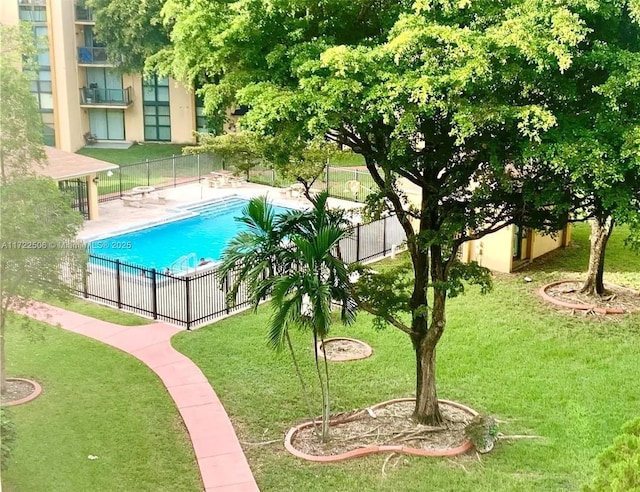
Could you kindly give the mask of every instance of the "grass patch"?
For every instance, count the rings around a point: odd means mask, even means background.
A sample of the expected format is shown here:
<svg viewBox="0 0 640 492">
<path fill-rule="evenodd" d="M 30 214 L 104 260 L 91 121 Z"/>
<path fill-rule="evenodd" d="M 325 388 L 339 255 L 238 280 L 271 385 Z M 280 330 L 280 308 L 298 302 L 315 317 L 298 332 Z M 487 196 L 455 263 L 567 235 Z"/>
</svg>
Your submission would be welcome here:
<svg viewBox="0 0 640 492">
<path fill-rule="evenodd" d="M 33 329 L 28 330 L 20 326 L 21 318 L 11 316 L 7 329 L 7 353 L 8 375 L 35 379 L 43 385 L 43 394 L 33 402 L 13 408 L 18 435 L 9 469 L 2 474 L 2 488 L 10 492 L 39 492 L 45 490 L 52 492 L 119 491 L 181 491 L 190 492 L 201 489 L 199 474 L 188 436 L 172 400 L 155 374 L 135 358 L 93 340 L 40 323 L 33 323 Z M 99 456 L 96 461 L 89 460 L 88 455 Z"/>
<path fill-rule="evenodd" d="M 343 152 L 331 159 L 330 166 L 341 167 L 345 167 L 364 166 L 365 162 L 364 157 L 360 154 L 349 152 Z"/>
<path fill-rule="evenodd" d="M 306 463 L 285 453 L 281 442 L 271 445 L 243 445 L 261 490 L 349 491 L 356 490 L 396 491 L 401 490 L 545 491 L 578 490 L 595 472 L 597 455 L 614 440 L 622 424 L 637 414 L 640 405 L 638 347 L 640 343 L 639 317 L 592 319 L 564 314 L 543 303 L 534 291 L 550 279 L 579 275 L 588 256 L 588 230 L 583 224 L 574 231 L 575 245 L 530 265 L 526 271 L 511 275 L 496 275 L 494 292 L 483 297 L 475 288 L 448 303 L 448 326 L 438 349 L 438 396 L 455 400 L 508 422 L 500 427 L 505 434 L 536 434 L 544 439 L 499 442 L 495 451 L 479 460 L 475 456 L 452 459 L 401 457 L 396 467 L 387 465 L 385 477 L 381 471 L 386 455 L 372 456 L 330 465 Z M 223 402 L 243 443 L 255 443 L 282 438 L 291 425 L 308 417 L 288 354 L 277 355 L 266 348 L 266 329 L 270 312 L 265 306 L 256 314 L 244 313 L 190 333 L 186 331 L 174 338 L 174 346 L 198 363 Z M 373 346 L 373 357 L 361 361 L 331 364 L 333 411 L 354 410 L 391 398 L 414 395 L 414 356 L 408 337 L 394 328 L 374 331 L 369 315 L 360 314 L 354 327 L 335 328 L 331 334 L 359 338 Z M 635 256 L 621 246 L 625 230 L 619 229 L 612 238 L 607 263 L 607 279 L 640 289 L 640 264 Z M 306 377 L 313 382 L 311 335 L 294 331 L 294 341 Z M 315 410 L 320 414 L 317 389 L 313 402 Z M 525 275 L 534 278 L 530 284 L 522 280 Z"/>
<path fill-rule="evenodd" d="M 150 159 L 150 160 L 182 154 L 182 148 L 186 145 L 178 144 L 158 144 L 146 143 L 144 144 L 135 144 L 127 149 L 107 149 L 87 147 L 80 149 L 77 153 L 108 162 L 120 165 L 141 162 Z"/>
<path fill-rule="evenodd" d="M 153 323 L 152 320 L 146 319 L 130 313 L 122 311 L 106 306 L 98 304 L 75 297 L 72 297 L 63 301 L 55 299 L 40 299 L 41 301 L 51 305 L 59 307 L 81 314 L 104 321 L 125 326 L 139 326 Z"/>
</svg>

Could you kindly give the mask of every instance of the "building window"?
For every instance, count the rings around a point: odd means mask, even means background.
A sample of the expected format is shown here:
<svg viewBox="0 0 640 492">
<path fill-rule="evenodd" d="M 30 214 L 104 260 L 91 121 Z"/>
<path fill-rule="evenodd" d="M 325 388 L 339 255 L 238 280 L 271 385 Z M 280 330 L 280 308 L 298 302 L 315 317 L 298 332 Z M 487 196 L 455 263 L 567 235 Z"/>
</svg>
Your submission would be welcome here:
<svg viewBox="0 0 640 492">
<path fill-rule="evenodd" d="M 53 100 L 51 76 L 51 70 L 39 70 L 37 73 L 37 79 L 31 81 L 30 88 L 33 95 L 36 99 L 41 112 L 46 113 L 53 112 Z"/>
<path fill-rule="evenodd" d="M 34 22 L 45 23 L 47 22 L 46 15 L 46 8 L 43 3 L 42 5 L 26 5 L 22 1 L 19 10 L 19 17 L 21 21 L 29 22 L 34 23 Z"/>
<path fill-rule="evenodd" d="M 37 63 L 37 69 L 30 83 L 30 91 L 37 100 L 43 122 L 43 135 L 45 144 L 54 146 L 55 142 L 54 109 L 54 101 L 52 87 L 52 81 L 50 51 L 48 34 L 46 4 L 45 0 L 19 0 L 19 17 L 21 21 L 30 23 L 37 48 L 37 53 L 34 61 Z"/>
<path fill-rule="evenodd" d="M 171 127 L 169 97 L 169 82 L 167 78 L 159 78 L 155 76 L 154 77 L 143 80 L 143 102 L 144 124 L 144 134 L 145 140 L 152 141 L 171 141 Z"/>
<path fill-rule="evenodd" d="M 196 131 L 200 133 L 212 133 L 213 131 L 210 127 L 209 121 L 207 117 L 204 113 L 204 99 L 200 96 L 196 94 L 195 97 L 196 121 Z"/>
</svg>

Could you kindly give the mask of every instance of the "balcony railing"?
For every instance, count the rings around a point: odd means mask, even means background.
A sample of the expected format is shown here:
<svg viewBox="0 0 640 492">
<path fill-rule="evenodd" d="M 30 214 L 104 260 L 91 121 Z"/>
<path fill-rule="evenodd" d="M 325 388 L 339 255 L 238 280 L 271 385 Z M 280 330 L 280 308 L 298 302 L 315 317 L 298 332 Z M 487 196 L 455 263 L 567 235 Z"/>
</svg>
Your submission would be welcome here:
<svg viewBox="0 0 640 492">
<path fill-rule="evenodd" d="M 83 5 L 77 4 L 75 7 L 75 17 L 76 21 L 83 22 L 94 22 L 93 15 L 93 9 L 89 7 Z"/>
<path fill-rule="evenodd" d="M 81 105 L 104 106 L 125 107 L 131 105 L 131 87 L 123 89 L 86 88 L 80 88 Z"/>
<path fill-rule="evenodd" d="M 102 47 L 78 47 L 78 62 L 81 64 L 108 64 L 106 48 Z"/>
</svg>

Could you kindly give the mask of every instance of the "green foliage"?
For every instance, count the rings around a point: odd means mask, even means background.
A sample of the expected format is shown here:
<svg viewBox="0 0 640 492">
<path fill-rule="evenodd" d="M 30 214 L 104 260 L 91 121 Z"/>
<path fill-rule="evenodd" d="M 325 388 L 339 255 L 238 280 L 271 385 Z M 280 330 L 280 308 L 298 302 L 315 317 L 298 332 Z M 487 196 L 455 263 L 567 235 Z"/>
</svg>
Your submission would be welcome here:
<svg viewBox="0 0 640 492">
<path fill-rule="evenodd" d="M 262 162 L 262 156 L 264 152 L 264 144 L 255 134 L 248 132 L 241 132 L 237 133 L 230 133 L 222 135 L 204 134 L 198 134 L 198 144 L 194 146 L 189 146 L 184 148 L 182 152 L 195 154 L 202 153 L 211 153 L 220 156 L 223 160 L 226 168 L 234 169 L 238 172 L 245 174 L 251 169 Z"/>
<path fill-rule="evenodd" d="M 352 269 L 360 275 L 354 287 L 356 292 L 359 304 L 365 307 L 375 307 L 377 314 L 374 319 L 373 326 L 378 330 L 386 327 L 390 318 L 402 312 L 410 313 L 411 289 L 413 285 L 411 263 L 404 261 L 395 266 L 380 272 L 364 266 L 357 266 Z"/>
<path fill-rule="evenodd" d="M 308 189 L 323 172 L 329 161 L 342 155 L 335 144 L 328 142 L 323 139 L 315 139 L 294 150 L 295 145 L 291 144 L 284 148 L 279 148 L 277 140 L 259 135 L 254 132 L 245 131 L 221 135 L 205 134 L 198 134 L 198 145 L 184 148 L 184 153 L 210 153 L 223 157 L 226 167 L 232 168 L 241 173 L 245 173 L 259 165 L 269 165 L 277 171 L 280 178 L 285 181 L 297 181 L 305 184 Z"/>
<path fill-rule="evenodd" d="M 35 297 L 65 299 L 70 296 L 72 287 L 80 284 L 87 259 L 85 245 L 75 238 L 82 223 L 82 216 L 71 207 L 73 197 L 64 195 L 52 179 L 40 177 L 19 177 L 0 187 L 0 215 L 2 219 L 0 226 L 0 289 L 2 296 L 0 307 L 0 356 L 4 362 L 4 341 L 6 320 L 9 310 L 22 307 Z M 4 388 L 6 375 L 4 364 L 0 371 L 0 383 Z"/>
<path fill-rule="evenodd" d="M 446 290 L 449 297 L 455 297 L 464 293 L 465 284 L 479 286 L 481 294 L 486 294 L 490 292 L 492 288 L 492 281 L 490 271 L 485 267 L 480 266 L 477 262 L 462 263 L 458 261 L 451 263 L 450 278 L 448 283 L 443 286 Z"/>
<path fill-rule="evenodd" d="M 107 52 L 109 60 L 115 67 L 124 73 L 131 72 L 140 72 L 144 69 L 146 59 L 166 46 L 169 41 L 166 26 L 162 23 L 159 15 L 165 0 L 149 0 L 142 2 L 133 2 L 126 0 L 86 0 L 85 4 L 94 9 L 95 29 L 99 40 L 107 46 Z"/>
<path fill-rule="evenodd" d="M 606 164 L 598 175 L 605 175 L 610 158 L 627 166 L 628 172 L 616 166 L 614 182 L 625 188 L 638 177 L 633 126 L 638 123 L 638 75 L 636 7 L 626 2 L 540 2 L 536 0 L 511 0 L 499 3 L 438 1 L 362 3 L 331 0 L 325 2 L 248 0 L 230 4 L 168 0 L 162 15 L 171 27 L 172 49 L 156 57 L 157 64 L 189 84 L 206 75 L 204 90 L 207 111 L 221 117 L 231 104 L 243 104 L 252 108 L 242 119 L 243 128 L 270 139 L 282 163 L 314 139 L 326 138 L 361 155 L 380 193 L 372 199 L 396 212 L 406 233 L 413 271 L 410 327 L 394 318 L 394 325 L 417 339 L 427 337 L 434 349 L 445 329 L 445 296 L 462 292 L 461 282 L 449 276 L 453 273 L 488 286 L 480 270 L 459 270 L 454 265 L 459 246 L 467 240 L 478 239 L 512 224 L 557 231 L 584 194 L 572 192 L 578 170 L 560 162 L 588 163 L 587 176 L 600 156 Z M 399 185 L 401 179 L 416 190 L 412 204 Z M 419 397 L 436 391 L 417 391 Z M 435 385 L 427 376 L 422 383 Z"/>
<path fill-rule="evenodd" d="M 326 359 L 324 363 L 324 377 L 320 369 L 318 343 L 328 335 L 332 320 L 331 309 L 333 303 L 341 307 L 340 319 L 343 324 L 351 324 L 355 319 L 355 303 L 351 295 L 349 272 L 343 260 L 333 255 L 341 240 L 349 235 L 343 210 L 327 210 L 328 193 L 324 192 L 312 200 L 312 210 L 292 211 L 276 216 L 264 197 L 251 200 L 238 220 L 247 226 L 247 230 L 240 233 L 230 242 L 222 253 L 221 279 L 234 272 L 236 280 L 230 291 L 230 301 L 233 302 L 241 282 L 246 282 L 252 302 L 257 310 L 259 301 L 270 295 L 273 309 L 267 338 L 269 346 L 277 350 L 288 347 L 296 365 L 295 356 L 290 342 L 289 329 L 296 327 L 312 333 L 314 342 L 314 354 L 318 379 L 322 390 L 322 440 L 328 440 L 330 407 L 329 374 Z M 304 392 L 306 386 L 298 373 Z"/>
<path fill-rule="evenodd" d="M 82 216 L 71 207 L 72 198 L 61 193 L 56 183 L 49 178 L 27 178 L 14 179 L 0 188 L 0 212 L 2 219 L 0 226 L 0 241 L 2 248 L 0 265 L 2 292 L 6 298 L 29 298 L 34 294 L 50 296 L 63 296 L 69 292 L 69 287 L 60 278 L 61 271 L 65 270 L 71 280 L 81 272 L 81 267 L 86 257 L 86 252 L 81 242 L 76 241 L 76 235 L 82 224 Z"/>
<path fill-rule="evenodd" d="M 5 407 L 0 406 L 0 470 L 4 471 L 8 469 L 13 449 L 17 436 L 16 427 L 14 422 L 12 413 Z"/>
<path fill-rule="evenodd" d="M 12 177 L 35 172 L 45 157 L 42 145 L 42 122 L 37 102 L 30 91 L 30 82 L 34 77 L 34 66 L 32 60 L 36 58 L 32 32 L 26 27 L 14 27 L 2 25 L 0 29 L 0 91 L 2 95 L 2 110 L 0 114 L 0 176 L 3 182 Z"/>
<path fill-rule="evenodd" d="M 413 491 L 534 492 L 576 491 L 594 475 L 596 455 L 610 444 L 624 422 L 639 412 L 635 381 L 640 380 L 638 357 L 640 334 L 637 314 L 618 318 L 571 316 L 542 304 L 536 292 L 545 283 L 574 276 L 588 263 L 589 231 L 587 224 L 575 224 L 571 246 L 537 259 L 513 275 L 496 275 L 493 294 L 484 297 L 476 287 L 448 303 L 448 327 L 438 347 L 438 397 L 459 402 L 498 419 L 501 432 L 507 435 L 539 435 L 540 439 L 500 439 L 490 457 L 449 460 L 406 456 L 397 462 L 392 458 L 381 475 L 385 454 L 330 465 L 304 462 L 282 452 L 281 437 L 307 413 L 288 357 L 278 357 L 264 348 L 264 328 L 269 324 L 270 306 L 264 305 L 256 311 L 238 314 L 197 330 L 176 335 L 172 341 L 175 348 L 193 360 L 210 381 L 237 429 L 242 428 L 242 442 L 277 441 L 272 444 L 243 447 L 261 491 L 351 492 L 355 490 L 383 492 Z M 397 330 L 372 330 L 372 316 L 361 312 L 353 326 L 332 326 L 331 335 L 361 339 L 373 347 L 373 356 L 355 363 L 331 363 L 333 411 L 348 412 L 393 398 L 413 396 L 415 388 L 413 351 L 407 336 Z M 640 290 L 640 256 L 629 255 L 622 243 L 627 231 L 623 227 L 613 232 L 607 263 L 612 282 Z M 308 333 L 295 330 L 290 333 L 305 379 L 314 375 L 313 350 Z M 369 265 L 381 273 L 409 259 L 404 254 Z M 320 412 L 318 391 L 312 395 L 316 415 Z M 528 275 L 533 282 L 522 281 Z"/>
<path fill-rule="evenodd" d="M 599 458 L 599 469 L 593 485 L 585 485 L 583 489 L 586 492 L 631 492 L 640 490 L 640 418 L 637 418 L 623 425 L 622 434 L 616 438 L 614 444 L 605 450 Z"/>
</svg>

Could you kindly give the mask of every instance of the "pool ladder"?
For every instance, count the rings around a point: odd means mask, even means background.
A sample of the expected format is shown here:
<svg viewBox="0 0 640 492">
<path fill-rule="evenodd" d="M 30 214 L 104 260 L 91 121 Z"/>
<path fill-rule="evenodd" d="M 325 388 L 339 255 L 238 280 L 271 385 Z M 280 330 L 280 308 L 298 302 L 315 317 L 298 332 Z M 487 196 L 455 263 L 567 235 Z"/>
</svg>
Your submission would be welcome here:
<svg viewBox="0 0 640 492">
<path fill-rule="evenodd" d="M 182 256 L 176 260 L 170 265 L 169 270 L 173 273 L 188 273 L 192 270 L 195 271 L 197 267 L 198 261 L 196 253 L 192 253 Z"/>
</svg>

